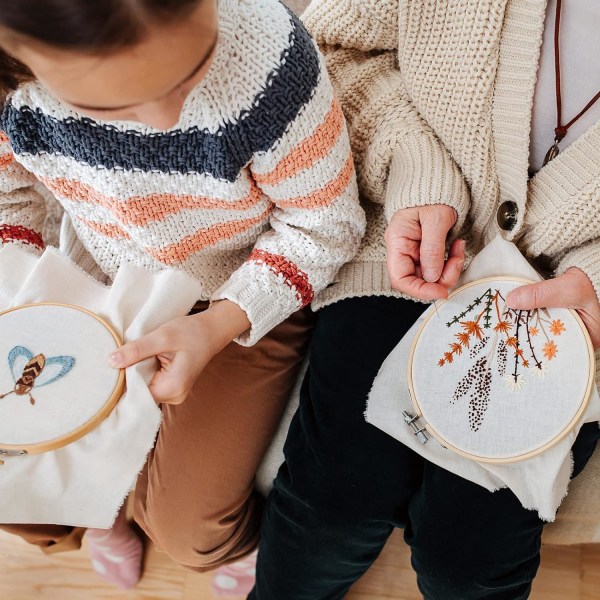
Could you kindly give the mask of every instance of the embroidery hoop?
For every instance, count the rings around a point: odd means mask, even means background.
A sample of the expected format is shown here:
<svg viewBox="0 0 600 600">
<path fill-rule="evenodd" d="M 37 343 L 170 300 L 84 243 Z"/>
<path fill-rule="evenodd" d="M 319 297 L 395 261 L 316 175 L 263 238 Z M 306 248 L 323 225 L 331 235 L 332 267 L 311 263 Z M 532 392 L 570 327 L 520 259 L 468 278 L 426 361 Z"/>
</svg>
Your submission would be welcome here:
<svg viewBox="0 0 600 600">
<path fill-rule="evenodd" d="M 551 309 L 556 310 L 568 311 L 577 325 L 586 346 L 588 361 L 588 375 L 585 387 L 585 392 L 574 415 L 564 426 L 561 431 L 550 440 L 534 450 L 516 454 L 507 452 L 507 456 L 501 457 L 482 456 L 471 452 L 467 452 L 448 440 L 438 429 L 435 424 L 435 415 L 431 423 L 431 414 L 427 414 L 417 396 L 413 373 L 415 366 L 415 354 L 423 335 L 427 328 L 437 317 L 438 313 L 447 302 L 471 288 L 494 282 L 516 282 L 520 284 L 529 284 L 537 282 L 525 278 L 500 276 L 479 279 L 462 286 L 451 293 L 448 298 L 439 303 L 436 311 L 432 311 L 422 324 L 416 334 L 411 346 L 408 363 L 408 385 L 415 416 L 404 414 L 405 421 L 412 427 L 414 433 L 423 441 L 423 433 L 431 434 L 441 445 L 464 457 L 480 462 L 500 464 L 512 463 L 527 459 L 540 454 L 560 442 L 578 422 L 581 418 L 588 404 L 593 383 L 595 379 L 594 366 L 595 362 L 593 347 L 586 328 L 578 314 L 573 309 Z"/>
<path fill-rule="evenodd" d="M 16 456 L 28 454 L 40 454 L 58 449 L 78 440 L 94 429 L 111 413 L 122 394 L 125 383 L 125 369 L 120 369 L 115 386 L 105 403 L 96 414 L 75 428 L 57 437 L 40 442 L 21 444 L 5 443 L 0 440 L 0 456 Z M 0 312 L 0 319 L 7 314 L 21 310 L 36 307 L 60 307 L 75 310 L 91 317 L 106 329 L 115 342 L 115 349 L 122 345 L 122 340 L 120 336 L 108 322 L 89 310 L 79 306 L 63 303 L 41 302 L 39 303 L 32 303 L 16 306 Z"/>
</svg>

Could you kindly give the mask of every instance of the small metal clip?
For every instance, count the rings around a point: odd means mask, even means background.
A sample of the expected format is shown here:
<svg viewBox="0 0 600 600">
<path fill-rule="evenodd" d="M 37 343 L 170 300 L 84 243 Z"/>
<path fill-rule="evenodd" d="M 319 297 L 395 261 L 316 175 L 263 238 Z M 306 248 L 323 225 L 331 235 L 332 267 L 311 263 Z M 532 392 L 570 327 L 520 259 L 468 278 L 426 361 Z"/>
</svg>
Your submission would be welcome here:
<svg viewBox="0 0 600 600">
<path fill-rule="evenodd" d="M 429 439 L 425 433 L 426 429 L 425 427 L 419 428 L 417 422 L 421 415 L 411 415 L 405 411 L 403 411 L 402 415 L 407 425 L 409 425 L 413 431 L 414 435 L 416 435 L 418 440 L 423 444 L 427 443 Z"/>
<path fill-rule="evenodd" d="M 12 450 L 0 449 L 0 456 L 13 457 L 19 456 L 26 455 L 28 454 L 26 450 Z"/>
</svg>

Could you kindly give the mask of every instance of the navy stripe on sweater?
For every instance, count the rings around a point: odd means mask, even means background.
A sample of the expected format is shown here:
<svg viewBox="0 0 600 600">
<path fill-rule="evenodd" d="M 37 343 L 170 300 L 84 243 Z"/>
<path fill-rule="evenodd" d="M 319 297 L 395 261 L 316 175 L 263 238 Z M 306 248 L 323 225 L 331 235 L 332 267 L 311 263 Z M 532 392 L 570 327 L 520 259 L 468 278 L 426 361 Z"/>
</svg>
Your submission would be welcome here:
<svg viewBox="0 0 600 600">
<path fill-rule="evenodd" d="M 89 118 L 59 120 L 26 106 L 18 109 L 8 104 L 3 113 L 0 126 L 6 133 L 16 154 L 59 154 L 96 167 L 132 170 L 189 173 L 206 173 L 220 179 L 235 181 L 241 169 L 247 165 L 254 153 L 270 150 L 305 104 L 310 100 L 319 80 L 320 68 L 318 53 L 303 25 L 294 15 L 290 15 L 293 23 L 288 46 L 280 58 L 280 66 L 269 75 L 261 91 L 253 100 L 251 108 L 239 115 L 236 123 L 228 123 L 214 133 L 192 129 L 161 134 L 142 135 L 136 132 L 122 132 L 111 126 L 100 126 Z"/>
</svg>

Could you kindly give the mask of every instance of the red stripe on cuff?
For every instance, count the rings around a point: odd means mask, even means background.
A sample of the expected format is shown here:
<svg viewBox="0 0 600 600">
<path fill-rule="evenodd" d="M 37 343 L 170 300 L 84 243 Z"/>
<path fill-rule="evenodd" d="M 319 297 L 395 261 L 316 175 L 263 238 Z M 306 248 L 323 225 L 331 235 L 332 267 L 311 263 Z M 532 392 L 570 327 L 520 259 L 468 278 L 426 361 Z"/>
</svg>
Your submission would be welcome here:
<svg viewBox="0 0 600 600">
<path fill-rule="evenodd" d="M 288 259 L 280 255 L 270 253 L 260 249 L 254 249 L 246 261 L 267 265 L 271 271 L 277 275 L 281 274 L 284 278 L 286 285 L 295 290 L 298 299 L 303 307 L 309 304 L 314 299 L 314 292 L 307 275 Z"/>
<path fill-rule="evenodd" d="M 9 225 L 5 224 L 0 226 L 0 239 L 2 243 L 17 242 L 33 245 L 40 249 L 44 249 L 44 243 L 41 235 L 33 230 L 21 226 Z"/>
</svg>

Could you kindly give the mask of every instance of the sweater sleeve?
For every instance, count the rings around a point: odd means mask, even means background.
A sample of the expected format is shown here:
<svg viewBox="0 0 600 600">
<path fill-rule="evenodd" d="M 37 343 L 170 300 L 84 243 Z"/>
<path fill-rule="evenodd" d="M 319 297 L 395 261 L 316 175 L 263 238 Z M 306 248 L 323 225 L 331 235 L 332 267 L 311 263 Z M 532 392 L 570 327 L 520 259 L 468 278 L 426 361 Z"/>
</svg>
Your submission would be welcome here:
<svg viewBox="0 0 600 600">
<path fill-rule="evenodd" d="M 593 285 L 600 302 L 600 239 L 594 239 L 569 250 L 557 261 L 557 265 L 555 271 L 555 275 L 558 276 L 566 272 L 569 268 L 576 267 L 585 273 L 591 281 Z"/>
<path fill-rule="evenodd" d="M 235 341 L 243 345 L 252 345 L 270 330 L 297 310 L 309 304 L 317 294 L 332 282 L 340 267 L 355 256 L 365 229 L 365 215 L 359 203 L 354 166 L 346 127 L 340 105 L 334 96 L 324 63 L 314 46 L 315 58 L 319 63 L 319 81 L 311 98 L 292 121 L 283 135 L 271 149 L 256 154 L 249 166 L 254 183 L 271 202 L 270 227 L 257 238 L 253 250 L 244 263 L 214 295 L 211 300 L 228 299 L 244 308 L 252 327 Z"/>
<path fill-rule="evenodd" d="M 37 181 L 33 175 L 15 161 L 7 136 L 0 131 L 0 245 L 11 243 L 24 245 L 37 252 L 43 250 L 44 244 L 42 236 L 46 210 L 46 200 L 33 188 Z"/>
<path fill-rule="evenodd" d="M 360 192 L 370 200 L 384 205 L 388 221 L 398 210 L 409 207 L 437 204 L 451 205 L 457 212 L 458 220 L 452 232 L 460 231 L 468 212 L 470 199 L 468 186 L 458 166 L 440 140 L 421 116 L 411 101 L 398 66 L 398 0 L 314 0 L 302 17 L 325 54 L 330 75 L 346 116 L 354 155 Z"/>
</svg>

